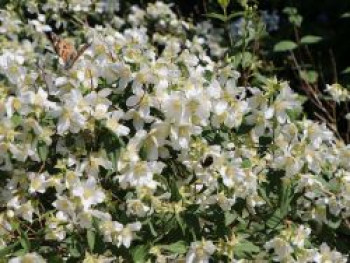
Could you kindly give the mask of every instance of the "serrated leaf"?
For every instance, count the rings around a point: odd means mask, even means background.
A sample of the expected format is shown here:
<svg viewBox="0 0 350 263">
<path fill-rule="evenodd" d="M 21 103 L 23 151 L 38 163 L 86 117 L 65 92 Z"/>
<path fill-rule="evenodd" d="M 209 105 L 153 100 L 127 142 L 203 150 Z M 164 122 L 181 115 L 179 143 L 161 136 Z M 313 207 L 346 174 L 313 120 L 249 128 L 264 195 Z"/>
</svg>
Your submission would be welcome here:
<svg viewBox="0 0 350 263">
<path fill-rule="evenodd" d="M 168 245 L 161 245 L 160 247 L 173 253 L 182 254 L 186 253 L 187 251 L 187 246 L 185 242 L 183 241 L 179 241 Z"/>
<path fill-rule="evenodd" d="M 303 37 L 302 37 L 300 41 L 301 44 L 314 44 L 320 42 L 322 39 L 322 37 L 312 35 L 308 35 Z"/>
<path fill-rule="evenodd" d="M 132 253 L 133 262 L 138 263 L 142 263 L 146 261 L 147 251 L 148 250 L 146 245 L 139 245 L 141 246 L 137 246 L 134 250 L 133 248 Z"/>
<path fill-rule="evenodd" d="M 276 209 L 275 211 L 266 222 L 266 226 L 271 229 L 276 229 L 281 223 L 284 217 L 282 214 L 280 209 Z"/>
<path fill-rule="evenodd" d="M 282 188 L 280 194 L 280 206 L 281 216 L 284 218 L 287 214 L 290 209 L 290 203 L 293 197 L 293 189 L 290 183 L 284 182 L 283 181 Z"/>
<path fill-rule="evenodd" d="M 95 245 L 96 238 L 96 234 L 95 231 L 89 229 L 88 231 L 87 229 L 87 239 L 89 248 L 91 252 L 93 252 Z"/>
<path fill-rule="evenodd" d="M 273 50 L 275 51 L 273 52 L 283 52 L 293 50 L 296 48 L 297 48 L 297 44 L 295 42 L 287 40 L 283 41 L 281 41 L 276 44 L 275 45 Z"/>
<path fill-rule="evenodd" d="M 253 254 L 256 254 L 260 252 L 260 248 L 252 243 L 252 242 L 245 240 L 240 240 L 234 247 L 234 253 L 235 257 L 239 258 L 243 258 L 252 257 Z"/>
</svg>

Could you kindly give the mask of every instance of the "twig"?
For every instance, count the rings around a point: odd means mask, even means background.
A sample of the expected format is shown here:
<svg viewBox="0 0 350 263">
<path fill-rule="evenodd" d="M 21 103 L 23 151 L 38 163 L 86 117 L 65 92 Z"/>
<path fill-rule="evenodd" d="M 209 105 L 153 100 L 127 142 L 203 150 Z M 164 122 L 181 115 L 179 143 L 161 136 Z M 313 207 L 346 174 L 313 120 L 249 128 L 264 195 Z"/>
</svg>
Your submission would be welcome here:
<svg viewBox="0 0 350 263">
<path fill-rule="evenodd" d="M 329 49 L 330 60 L 332 68 L 333 76 L 333 83 L 338 83 L 337 70 L 336 62 L 333 50 L 331 49 Z"/>
<path fill-rule="evenodd" d="M 45 162 L 44 161 L 40 168 L 38 172 L 39 175 L 44 169 L 45 167 Z"/>
<path fill-rule="evenodd" d="M 346 143 L 350 143 L 350 120 L 347 120 L 347 124 L 345 137 L 345 141 Z M 350 110 L 349 103 L 347 102 L 345 102 L 346 114 L 350 114 Z"/>
<path fill-rule="evenodd" d="M 325 118 L 318 113 L 316 112 L 314 112 L 315 116 L 321 120 L 321 121 L 325 123 L 328 128 L 334 132 L 339 139 L 342 139 L 342 137 L 339 133 L 336 127 L 333 126 L 332 123 L 328 122 Z"/>
<path fill-rule="evenodd" d="M 308 82 L 304 82 L 305 84 L 304 86 L 302 80 L 301 83 L 302 86 L 308 88 L 304 90 L 313 104 L 323 112 L 328 119 L 328 121 L 326 122 L 335 123 L 335 119 L 333 115 L 332 117 L 329 112 L 324 108 L 323 104 L 316 93 L 319 93 L 320 91 L 307 83 Z M 296 68 L 299 73 L 301 72 L 301 68 L 297 61 L 297 60 L 293 52 L 291 50 L 290 52 L 291 56 Z"/>
</svg>

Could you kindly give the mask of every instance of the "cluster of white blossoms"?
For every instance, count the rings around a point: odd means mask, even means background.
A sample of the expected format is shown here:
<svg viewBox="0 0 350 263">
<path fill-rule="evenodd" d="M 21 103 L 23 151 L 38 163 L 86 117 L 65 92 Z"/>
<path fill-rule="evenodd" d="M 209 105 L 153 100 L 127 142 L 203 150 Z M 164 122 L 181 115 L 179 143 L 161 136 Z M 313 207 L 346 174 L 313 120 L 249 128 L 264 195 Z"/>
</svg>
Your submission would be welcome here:
<svg viewBox="0 0 350 263">
<path fill-rule="evenodd" d="M 327 85 L 326 88 L 326 92 L 330 94 L 333 100 L 338 103 L 348 101 L 350 101 L 350 92 L 339 84 L 335 83 L 337 84 Z"/>
<path fill-rule="evenodd" d="M 26 231 L 29 240 L 37 239 L 46 246 L 64 244 L 59 251 L 63 258 L 78 257 L 67 248 L 75 245 L 78 235 L 86 243 L 86 233 L 93 229 L 101 238 L 105 252 L 95 256 L 87 247 L 82 256 L 86 262 L 111 262 L 117 258 L 131 262 L 128 252 L 134 245 L 151 244 L 160 262 L 169 258 L 185 259 L 189 262 L 209 262 L 210 257 L 231 256 L 217 244 L 225 239 L 222 235 L 219 241 L 215 223 L 200 215 L 209 214 L 215 208 L 218 214 L 233 214 L 236 207 L 245 207 L 252 221 L 267 207 L 272 207 L 266 188 L 271 181 L 280 179 L 286 187 L 292 188 L 294 196 L 293 215 L 296 229 L 288 228 L 260 247 L 275 251 L 271 257 L 276 261 L 294 262 L 346 262 L 346 257 L 324 243 L 320 247 L 310 242 L 311 228 L 304 226 L 313 221 L 326 225 L 333 223 L 335 217 L 341 225 L 350 218 L 350 146 L 342 144 L 325 125 L 298 117 L 302 111 L 301 101 L 286 83 L 271 79 L 257 87 L 244 87 L 239 84 L 240 74 L 224 57 L 226 48 L 220 46 L 224 36 L 207 21 L 195 26 L 178 18 L 168 5 L 161 2 L 150 4 L 144 9 L 134 6 L 126 19 L 116 18 L 94 27 L 85 26 L 75 37 L 76 42 L 82 34 L 92 43 L 69 71 L 64 71 L 57 54 L 43 51 L 53 50 L 43 31 L 50 31 L 52 27 L 45 21 L 53 21 L 63 27 L 67 24 L 59 14 L 44 16 L 41 11 L 56 12 L 65 8 L 82 16 L 86 13 L 102 12 L 108 1 L 43 1 L 30 0 L 23 6 L 39 17 L 25 23 L 12 9 L 0 10 L 1 31 L 0 70 L 0 173 L 2 180 L 0 187 L 0 249 L 13 245 L 21 235 L 20 226 Z M 31 251 L 27 253 L 14 257 L 9 262 L 45 262 L 47 251 Z M 183 253 L 159 246 L 157 242 L 180 241 L 187 237 L 187 252 Z M 178 225 L 183 236 L 171 228 Z M 189 233 L 191 219 L 197 222 Z M 163 226 L 172 221 L 169 230 Z M 121 8 L 115 3 L 115 10 Z"/>
<path fill-rule="evenodd" d="M 273 260 L 279 262 L 311 262 L 318 263 L 325 262 L 344 263 L 348 260 L 338 252 L 330 249 L 326 243 L 322 243 L 319 249 L 309 248 L 307 244 L 311 229 L 301 224 L 297 229 L 292 229 L 292 228 L 282 231 L 280 235 L 275 237 L 264 245 L 267 250 L 272 250 Z"/>
</svg>

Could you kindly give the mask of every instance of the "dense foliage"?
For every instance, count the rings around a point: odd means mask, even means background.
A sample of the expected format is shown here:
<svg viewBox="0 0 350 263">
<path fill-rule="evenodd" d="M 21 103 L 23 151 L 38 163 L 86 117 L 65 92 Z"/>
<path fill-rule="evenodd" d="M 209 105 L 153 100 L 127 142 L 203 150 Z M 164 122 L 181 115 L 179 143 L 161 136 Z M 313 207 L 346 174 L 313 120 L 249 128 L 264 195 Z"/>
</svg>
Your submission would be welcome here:
<svg viewBox="0 0 350 263">
<path fill-rule="evenodd" d="M 288 81 L 281 81 L 273 75 L 275 68 L 258 44 L 279 26 L 278 15 L 260 11 L 255 5 L 245 1 L 237 2 L 237 10 L 231 13 L 229 0 L 216 1 L 221 11 L 208 13 L 204 19 L 192 21 L 175 13 L 176 7 L 163 2 L 149 3 L 141 7 L 127 1 L 59 0 L 2 1 L 0 13 L 0 125 L 0 254 L 1 262 L 231 262 L 244 262 L 252 259 L 282 262 L 346 262 L 350 248 L 350 146 L 330 119 L 322 123 L 308 119 L 302 105 L 310 96 L 302 97 L 293 91 Z M 52 31 L 78 46 L 91 43 L 71 67 L 66 69 L 47 36 Z M 344 107 L 350 98 L 350 93 L 338 83 L 326 85 L 327 99 L 315 96 L 315 103 L 328 112 L 325 102 Z M 307 35 L 298 42 L 283 39 L 274 45 L 274 51 L 284 54 L 320 41 L 317 36 Z M 316 90 L 315 71 L 299 68 L 297 77 L 306 90 Z M 301 21 L 296 9 L 290 8 L 284 11 L 296 28 Z"/>
</svg>

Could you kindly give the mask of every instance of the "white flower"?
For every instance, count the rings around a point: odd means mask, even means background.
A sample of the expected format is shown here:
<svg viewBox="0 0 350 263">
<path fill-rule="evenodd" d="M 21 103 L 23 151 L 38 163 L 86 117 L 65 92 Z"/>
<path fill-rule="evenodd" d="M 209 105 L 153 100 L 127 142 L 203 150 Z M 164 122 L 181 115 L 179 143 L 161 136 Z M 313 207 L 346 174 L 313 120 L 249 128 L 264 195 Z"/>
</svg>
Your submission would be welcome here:
<svg viewBox="0 0 350 263">
<path fill-rule="evenodd" d="M 216 248 L 212 241 L 208 241 L 204 240 L 200 242 L 192 242 L 189 251 L 187 252 L 186 259 L 186 263 L 208 263 L 211 255 L 216 251 Z"/>
<path fill-rule="evenodd" d="M 133 187 L 141 187 L 145 186 L 154 189 L 158 184 L 153 178 L 153 174 L 160 174 L 162 170 L 165 166 L 164 163 L 158 162 L 152 162 L 140 161 L 136 163 L 130 163 L 128 167 L 125 169 L 121 175 L 117 177 L 122 188 Z"/>
<path fill-rule="evenodd" d="M 90 254 L 87 252 L 86 251 L 84 261 L 83 259 L 82 263 L 109 263 L 116 262 L 116 257 L 106 257 L 102 255 L 96 255 Z"/>
<path fill-rule="evenodd" d="M 245 173 L 244 172 L 240 167 L 240 160 L 237 160 L 234 164 L 226 166 L 224 166 L 220 169 L 220 173 L 222 177 L 224 185 L 230 188 L 232 188 L 236 186 L 236 184 L 238 184 L 244 181 L 246 177 Z"/>
<path fill-rule="evenodd" d="M 131 224 L 128 224 L 125 226 L 116 221 L 108 221 L 110 220 L 103 222 L 100 227 L 101 230 L 104 236 L 104 240 L 107 242 L 112 242 L 116 244 L 119 248 L 122 245 L 129 249 L 130 246 L 132 241 L 135 237 L 135 232 L 139 231 L 141 228 L 141 224 L 140 222 L 136 222 Z"/>
<path fill-rule="evenodd" d="M 75 217 L 75 211 L 76 207 L 74 203 L 66 197 L 62 195 L 59 195 L 52 205 L 58 210 L 65 213 L 66 214 L 73 218 Z"/>
<path fill-rule="evenodd" d="M 40 192 L 38 193 L 43 193 L 46 191 L 47 185 L 47 174 L 45 173 L 39 174 L 33 173 L 29 173 L 28 178 L 29 176 L 30 182 L 30 183 L 29 193 Z"/>
<path fill-rule="evenodd" d="M 347 261 L 347 257 L 344 255 L 335 250 L 331 250 L 329 246 L 325 243 L 322 243 L 320 247 L 319 253 L 313 258 L 313 261 L 317 263 L 346 263 Z"/>
<path fill-rule="evenodd" d="M 73 133 L 77 133 L 84 128 L 86 124 L 87 118 L 84 113 L 90 111 L 90 109 L 87 104 L 87 103 L 82 96 L 80 90 L 74 89 L 68 94 L 64 95 L 63 99 L 64 101 L 64 106 L 58 108 L 50 113 L 55 117 L 59 117 L 57 128 L 57 133 L 62 135 L 68 130 Z"/>
<path fill-rule="evenodd" d="M 92 4 L 91 0 L 71 0 L 69 3 L 69 9 L 73 10 L 75 12 L 82 12 L 80 11 L 88 12 L 90 7 Z"/>
<path fill-rule="evenodd" d="M 106 127 L 108 128 L 117 135 L 120 136 L 125 136 L 129 134 L 130 130 L 128 127 L 123 125 L 119 123 L 120 119 L 124 116 L 124 112 L 121 110 L 116 111 L 110 112 L 106 122 Z"/>
<path fill-rule="evenodd" d="M 35 252 L 31 253 L 28 253 L 23 256 L 19 256 L 14 258 L 12 258 L 7 262 L 12 263 L 43 263 L 47 262 L 43 257 Z"/>
<path fill-rule="evenodd" d="M 287 112 L 287 110 L 301 110 L 301 104 L 296 99 L 297 95 L 292 91 L 290 87 L 286 85 L 282 85 L 282 89 L 281 89 L 279 94 L 276 98 L 273 104 L 274 111 L 274 115 L 276 116 L 279 123 L 285 123 L 289 118 Z"/>
<path fill-rule="evenodd" d="M 293 249 L 289 243 L 283 239 L 279 237 L 277 237 L 267 242 L 264 246 L 266 250 L 274 249 L 274 255 L 273 259 L 276 261 L 280 262 L 288 260 L 291 260 L 291 255 L 293 251 Z"/>
<path fill-rule="evenodd" d="M 46 19 L 44 14 L 38 14 L 38 19 L 30 20 L 29 19 L 29 24 L 33 25 L 34 26 L 36 31 L 41 33 L 44 32 L 48 32 L 52 31 L 52 29 L 49 25 L 45 24 L 45 21 Z"/>
<path fill-rule="evenodd" d="M 100 203 L 104 201 L 105 197 L 105 195 L 103 191 L 102 191 L 97 183 L 96 179 L 93 177 L 89 177 L 86 181 L 81 183 L 74 188 L 73 187 L 72 194 L 75 196 L 79 197 L 84 208 L 84 210 L 88 210 L 92 205 L 95 205 Z"/>
<path fill-rule="evenodd" d="M 117 245 L 118 247 L 122 245 L 126 247 L 127 248 L 129 248 L 133 239 L 135 238 L 135 232 L 136 232 L 140 231 L 141 227 L 141 223 L 139 222 L 134 222 L 136 223 L 128 224 L 125 226 L 123 228 L 119 233 L 117 238 L 118 242 Z"/>
<path fill-rule="evenodd" d="M 114 65 L 112 69 L 115 73 L 119 80 L 118 81 L 118 85 L 116 90 L 117 92 L 121 92 L 124 91 L 128 84 L 133 78 L 132 77 L 132 73 L 129 65 L 121 63 L 118 63 Z"/>
<path fill-rule="evenodd" d="M 145 217 L 150 210 L 150 207 L 147 206 L 137 199 L 132 199 L 134 200 L 128 199 L 130 200 L 126 200 L 127 206 L 127 214 L 130 215 L 136 215 L 140 217 Z"/>
<path fill-rule="evenodd" d="M 350 99 L 350 95 L 349 91 L 344 88 L 339 84 L 335 83 L 337 84 L 328 85 L 327 83 L 326 88 L 326 90 L 325 91 L 329 93 L 332 97 L 334 101 L 335 101 L 338 103 L 346 101 Z"/>
<path fill-rule="evenodd" d="M 304 246 L 305 241 L 309 236 L 311 232 L 311 229 L 307 227 L 303 226 L 305 225 L 300 225 L 296 231 L 297 232 L 293 233 L 292 242 L 292 244 L 299 248 L 303 248 Z"/>
</svg>

